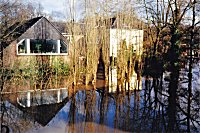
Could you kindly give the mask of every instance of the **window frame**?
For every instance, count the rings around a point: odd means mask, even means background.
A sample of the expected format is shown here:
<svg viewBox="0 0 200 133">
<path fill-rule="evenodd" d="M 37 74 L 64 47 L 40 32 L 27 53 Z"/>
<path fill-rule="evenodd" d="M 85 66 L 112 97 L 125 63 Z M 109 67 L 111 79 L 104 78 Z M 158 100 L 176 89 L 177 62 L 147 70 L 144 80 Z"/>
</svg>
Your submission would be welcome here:
<svg viewBox="0 0 200 133">
<path fill-rule="evenodd" d="M 68 44 L 67 44 L 62 40 L 56 40 L 57 42 L 57 51 L 59 52 L 55 53 L 30 53 L 30 39 L 23 39 L 19 41 L 16 45 L 16 51 L 17 55 L 28 55 L 26 56 L 31 55 L 69 55 L 69 49 Z M 27 50 L 26 48 L 27 53 L 19 53 L 18 49 L 19 45 L 24 41 L 25 41 L 25 48 L 29 47 L 28 48 Z M 61 53 L 61 41 L 65 44 L 67 48 L 67 52 L 65 53 Z M 52 39 L 47 39 L 50 40 Z"/>
</svg>

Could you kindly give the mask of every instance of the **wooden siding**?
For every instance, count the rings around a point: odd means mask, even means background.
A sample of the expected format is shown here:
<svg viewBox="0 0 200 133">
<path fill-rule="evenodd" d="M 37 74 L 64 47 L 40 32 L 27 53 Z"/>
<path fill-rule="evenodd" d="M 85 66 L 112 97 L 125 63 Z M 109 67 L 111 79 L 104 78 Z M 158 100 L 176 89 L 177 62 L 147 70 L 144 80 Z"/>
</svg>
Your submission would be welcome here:
<svg viewBox="0 0 200 133">
<path fill-rule="evenodd" d="M 59 40 L 62 39 L 65 41 L 66 41 L 64 37 L 59 32 L 47 19 L 43 18 L 41 18 L 38 22 L 26 31 L 23 35 L 18 38 L 18 41 L 22 39 L 49 39 Z"/>
</svg>

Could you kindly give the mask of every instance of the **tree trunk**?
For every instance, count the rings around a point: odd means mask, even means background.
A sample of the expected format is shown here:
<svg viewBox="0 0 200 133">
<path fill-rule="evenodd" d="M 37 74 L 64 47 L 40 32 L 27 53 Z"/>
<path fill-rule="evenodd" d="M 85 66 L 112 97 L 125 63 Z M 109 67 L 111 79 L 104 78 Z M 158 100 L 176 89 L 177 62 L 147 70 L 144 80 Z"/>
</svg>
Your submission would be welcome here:
<svg viewBox="0 0 200 133">
<path fill-rule="evenodd" d="M 192 89 L 192 59 L 193 61 L 192 54 L 192 50 L 194 39 L 193 41 L 194 37 L 194 33 L 195 17 L 195 4 L 193 6 L 193 13 L 192 26 L 191 37 L 190 48 L 190 52 L 189 56 L 190 54 L 189 62 L 189 66 L 188 81 L 189 79 L 188 83 L 189 81 L 188 86 L 188 94 L 189 92 L 188 97 L 188 101 L 187 114 L 188 112 L 187 116 L 188 114 L 187 119 L 187 132 L 190 132 L 190 111 L 191 105 Z M 195 2 L 196 4 L 196 0 L 194 0 L 194 4 Z"/>
</svg>

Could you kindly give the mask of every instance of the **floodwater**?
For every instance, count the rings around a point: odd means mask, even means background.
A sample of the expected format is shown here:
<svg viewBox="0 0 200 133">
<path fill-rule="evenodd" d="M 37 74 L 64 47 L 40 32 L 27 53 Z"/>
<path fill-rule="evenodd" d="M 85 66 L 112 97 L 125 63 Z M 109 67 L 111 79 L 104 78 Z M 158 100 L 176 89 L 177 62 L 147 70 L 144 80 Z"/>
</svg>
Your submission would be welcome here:
<svg viewBox="0 0 200 133">
<path fill-rule="evenodd" d="M 169 95 L 168 92 L 168 88 L 169 82 L 163 78 L 162 83 L 162 87 L 160 86 L 161 82 L 161 79 L 156 79 L 156 84 L 160 91 L 156 91 L 155 86 L 153 83 L 153 79 L 142 77 L 142 90 L 138 91 L 116 92 L 109 92 L 109 88 L 103 86 L 91 87 L 85 90 L 78 87 L 66 88 L 62 86 L 60 87 L 48 90 L 26 91 L 21 90 L 16 93 L 9 93 L 2 94 L 1 105 L 1 132 L 6 132 L 8 131 L 12 133 L 66 133 L 81 132 L 79 133 L 108 132 L 122 133 L 125 132 L 169 132 L 169 128 L 171 117 L 170 111 L 171 105 L 168 104 Z M 180 75 L 179 88 L 177 91 L 177 104 L 172 105 L 177 107 L 174 116 L 176 121 L 173 132 L 186 132 L 187 128 L 187 85 L 188 87 L 187 78 L 187 67 L 181 70 Z M 200 132 L 200 63 L 198 63 L 193 66 L 193 78 L 192 83 L 193 83 L 190 121 L 191 132 Z M 163 76 L 167 78 L 167 74 Z M 103 81 L 97 81 L 101 83 Z"/>
</svg>

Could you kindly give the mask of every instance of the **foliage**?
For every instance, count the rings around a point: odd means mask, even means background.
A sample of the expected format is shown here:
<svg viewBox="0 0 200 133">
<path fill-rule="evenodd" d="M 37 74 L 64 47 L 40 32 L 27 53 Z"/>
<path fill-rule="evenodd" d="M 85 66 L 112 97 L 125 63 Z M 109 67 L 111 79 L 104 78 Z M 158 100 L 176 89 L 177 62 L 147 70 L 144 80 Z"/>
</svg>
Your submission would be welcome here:
<svg viewBox="0 0 200 133">
<path fill-rule="evenodd" d="M 51 67 L 52 71 L 53 74 L 61 76 L 69 76 L 70 72 L 70 70 L 69 65 L 64 63 L 63 61 L 59 60 L 60 61 L 56 61 Z"/>
<path fill-rule="evenodd" d="M 2 74 L 4 78 L 8 79 L 15 78 L 19 78 L 28 79 L 34 77 L 39 77 L 37 78 L 44 76 L 44 74 L 48 74 L 52 76 L 69 76 L 70 74 L 70 70 L 69 65 L 60 60 L 59 60 L 57 61 L 56 61 L 50 66 L 44 63 L 44 64 L 41 63 L 35 64 L 35 62 L 31 62 L 28 66 L 24 67 L 19 67 L 15 66 L 12 68 L 2 68 L 4 72 L 3 74 Z"/>
</svg>

